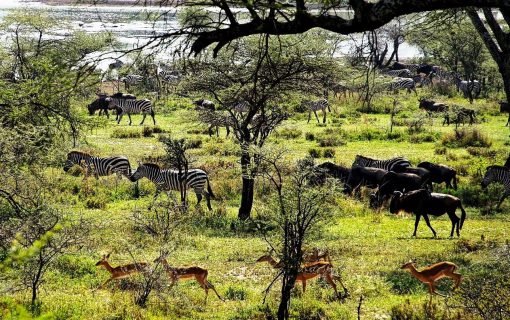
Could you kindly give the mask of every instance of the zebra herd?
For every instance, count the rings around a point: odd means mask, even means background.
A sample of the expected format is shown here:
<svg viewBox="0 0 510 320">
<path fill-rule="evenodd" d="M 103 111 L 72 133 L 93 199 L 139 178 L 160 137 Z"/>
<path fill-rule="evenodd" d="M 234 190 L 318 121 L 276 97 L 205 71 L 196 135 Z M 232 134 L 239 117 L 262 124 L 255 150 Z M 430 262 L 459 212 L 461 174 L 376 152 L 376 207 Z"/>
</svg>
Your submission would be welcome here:
<svg viewBox="0 0 510 320">
<path fill-rule="evenodd" d="M 458 236 L 466 215 L 460 199 L 448 194 L 434 193 L 432 183 L 446 183 L 447 188 L 457 189 L 456 170 L 445 165 L 428 162 L 422 162 L 415 167 L 411 167 L 410 161 L 402 157 L 398 157 L 385 160 L 374 159 L 357 155 L 351 167 L 349 168 L 327 162 L 314 167 L 317 179 L 310 181 L 314 183 L 323 184 L 327 177 L 335 179 L 344 183 L 344 193 L 351 195 L 362 187 L 376 189 L 376 191 L 370 194 L 370 207 L 375 208 L 381 208 L 389 200 L 391 213 L 397 213 L 401 210 L 411 211 L 417 215 L 414 233 L 415 237 L 420 215 L 423 216 L 432 232 L 436 235 L 428 220 L 427 214 L 438 216 L 447 213 L 452 222 L 451 237 L 456 227 Z M 491 183 L 502 183 L 505 189 L 496 207 L 498 209 L 505 198 L 510 197 L 510 167 L 494 165 L 488 167 L 480 186 L 484 189 Z M 399 209 L 394 209 L 408 196 L 416 201 Z M 455 214 L 456 207 L 462 210 L 462 216 L 460 220 Z M 510 164 L 508 160 L 506 165 Z"/>
<path fill-rule="evenodd" d="M 176 190 L 181 192 L 185 189 L 193 189 L 197 197 L 197 207 L 200 203 L 203 195 L 206 198 L 208 210 L 212 210 L 210 199 L 214 197 L 207 173 L 200 169 L 190 169 L 186 172 L 179 172 L 178 170 L 166 169 L 162 169 L 156 164 L 148 163 L 140 164 L 133 173 L 129 161 L 125 156 L 101 157 L 93 156 L 87 153 L 76 151 L 70 151 L 67 156 L 63 169 L 66 173 L 75 165 L 82 167 L 85 172 L 85 179 L 90 175 L 94 175 L 97 179 L 101 176 L 106 176 L 115 174 L 119 177 L 123 176 L 127 177 L 130 181 L 135 182 L 145 177 L 156 185 L 156 192 L 153 199 L 152 205 L 162 191 Z"/>
<path fill-rule="evenodd" d="M 127 114 L 130 126 L 132 123 L 131 114 L 142 114 L 143 118 L 140 124 L 142 126 L 148 113 L 152 117 L 154 126 L 156 125 L 154 107 L 152 102 L 147 99 L 137 99 L 134 95 L 119 93 L 109 96 L 105 94 L 99 94 L 97 99 L 90 103 L 87 107 L 90 115 L 94 115 L 95 111 L 99 110 L 99 116 L 103 111 L 109 119 L 108 110 L 115 110 L 117 114 L 116 120 L 119 125 L 123 116 Z"/>
</svg>

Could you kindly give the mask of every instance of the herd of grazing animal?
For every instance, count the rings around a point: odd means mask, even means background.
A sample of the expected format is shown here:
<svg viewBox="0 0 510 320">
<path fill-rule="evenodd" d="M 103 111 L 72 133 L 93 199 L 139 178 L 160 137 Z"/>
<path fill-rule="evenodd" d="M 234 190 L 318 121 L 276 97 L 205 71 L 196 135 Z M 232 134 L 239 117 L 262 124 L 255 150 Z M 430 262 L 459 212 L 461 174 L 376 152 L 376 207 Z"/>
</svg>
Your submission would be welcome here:
<svg viewBox="0 0 510 320">
<path fill-rule="evenodd" d="M 358 155 L 350 168 L 327 162 L 316 166 L 315 184 L 324 184 L 327 178 L 334 178 L 344 183 L 344 193 L 351 195 L 360 193 L 361 187 L 376 189 L 370 196 L 370 206 L 380 207 L 389 202 L 389 210 L 393 215 L 403 211 L 414 214 L 416 218 L 412 236 L 416 238 L 419 222 L 422 216 L 435 238 L 437 234 L 431 225 L 428 215 L 437 216 L 447 214 L 451 222 L 450 238 L 460 235 L 466 216 L 461 200 L 453 195 L 433 192 L 433 184 L 445 183 L 447 188 L 457 189 L 456 170 L 445 165 L 422 161 L 414 168 L 406 158 L 400 157 L 384 160 L 373 159 Z M 140 164 L 136 170 L 132 170 L 128 158 L 121 156 L 100 158 L 79 151 L 71 151 L 63 168 L 67 172 L 74 164 L 84 168 L 85 176 L 93 175 L 97 178 L 113 174 L 126 177 L 133 183 L 145 177 L 156 185 L 156 191 L 152 205 L 161 191 L 193 189 L 197 197 L 197 206 L 205 196 L 208 209 L 212 210 L 210 199 L 214 197 L 207 173 L 199 169 L 190 169 L 185 176 L 176 170 L 164 169 L 153 163 Z M 388 90 L 404 89 L 416 92 L 416 83 L 424 84 L 434 77 L 452 79 L 465 96 L 473 94 L 476 98 L 481 90 L 479 81 L 463 81 L 456 74 L 447 72 L 436 66 L 424 65 L 407 65 L 396 62 L 390 69 L 381 71 L 384 75 L 394 77 L 388 84 Z M 118 93 L 110 96 L 103 94 L 87 106 L 90 116 L 98 110 L 109 118 L 109 111 L 116 110 L 118 124 L 126 113 L 131 126 L 131 114 L 143 114 L 142 123 L 149 114 L 156 125 L 153 103 L 148 100 L 138 100 L 134 95 Z M 304 258 L 295 281 L 301 282 L 305 293 L 307 280 L 321 277 L 333 288 L 337 297 L 344 298 L 349 294 L 338 276 L 333 275 L 333 266 L 327 253 L 315 253 Z M 454 272 L 459 268 L 451 262 L 442 262 L 417 270 L 412 261 L 403 265 L 401 269 L 408 269 L 414 277 L 428 285 L 430 294 L 436 293 L 435 282 L 441 278 L 448 277 L 454 279 L 456 289 L 461 282 L 461 275 Z M 444 115 L 443 125 L 473 123 L 477 120 L 474 110 L 425 99 L 419 99 L 419 107 L 430 114 L 439 113 Z M 212 289 L 219 299 L 224 300 L 207 279 L 208 270 L 195 266 L 183 268 L 171 267 L 162 255 L 152 262 L 162 265 L 172 286 L 180 279 L 195 279 L 204 290 L 207 298 L 208 290 Z M 107 254 L 95 265 L 104 267 L 112 276 L 98 288 L 102 288 L 111 281 L 129 277 L 135 274 L 146 272 L 150 264 L 141 262 L 115 267 L 110 266 Z M 510 157 L 507 165 L 488 167 L 481 184 L 483 188 L 494 182 L 501 182 L 506 187 L 497 207 L 510 195 Z M 303 100 L 300 106 L 308 111 L 308 123 L 313 112 L 318 123 L 321 123 L 317 111 L 324 113 L 322 123 L 326 123 L 326 111 L 332 112 L 327 99 L 313 101 Z M 193 102 L 197 110 L 209 117 L 219 112 L 212 101 L 201 99 Z M 228 136 L 230 124 L 224 123 L 224 117 L 218 117 L 218 124 L 210 121 L 209 136 L 215 130 L 218 136 L 219 127 L 226 127 Z M 268 255 L 263 255 L 256 262 L 267 262 L 276 270 L 285 266 Z M 143 80 L 138 76 L 132 75 L 123 78 L 124 83 L 133 85 Z M 500 111 L 509 113 L 507 125 L 510 125 L 510 103 L 500 101 Z M 231 112 L 238 113 L 246 112 L 246 105 L 239 103 L 232 108 Z M 332 91 L 345 94 L 350 90 L 339 83 Z M 344 291 L 343 296 L 338 293 L 335 281 L 339 281 Z M 460 219 L 456 213 L 458 208 L 461 212 Z M 174 75 L 168 75 L 169 82 Z"/>
</svg>

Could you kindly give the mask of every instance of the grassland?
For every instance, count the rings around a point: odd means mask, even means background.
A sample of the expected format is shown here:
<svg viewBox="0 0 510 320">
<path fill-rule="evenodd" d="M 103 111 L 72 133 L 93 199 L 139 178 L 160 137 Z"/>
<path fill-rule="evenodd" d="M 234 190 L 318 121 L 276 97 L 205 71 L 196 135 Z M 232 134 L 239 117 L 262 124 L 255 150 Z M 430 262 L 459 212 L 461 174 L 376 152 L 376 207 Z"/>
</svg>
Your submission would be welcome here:
<svg viewBox="0 0 510 320">
<path fill-rule="evenodd" d="M 117 183 L 114 177 L 83 182 L 82 178 L 64 174 L 61 168 L 50 168 L 47 172 L 59 186 L 59 192 L 52 195 L 69 214 L 85 217 L 98 225 L 86 245 L 78 253 L 61 257 L 49 274 L 41 292 L 42 311 L 62 319 L 265 319 L 267 314 L 275 311 L 278 303 L 278 286 L 274 287 L 267 300 L 267 306 L 262 305 L 263 291 L 276 273 L 268 265 L 253 263 L 268 247 L 258 234 L 236 219 L 241 186 L 237 144 L 222 131 L 219 137 L 208 137 L 204 132 L 205 127 L 193 120 L 193 112 L 185 100 L 174 100 L 158 103 L 157 125 L 171 135 L 202 142 L 200 147 L 192 150 L 196 166 L 209 172 L 213 189 L 219 200 L 213 202 L 214 211 L 208 212 L 205 207 L 193 209 L 175 240 L 178 245 L 167 260 L 174 266 L 198 265 L 208 269 L 210 280 L 228 301 L 222 302 L 210 295 L 207 305 L 203 304 L 204 292 L 195 282 L 180 282 L 170 291 L 166 289 L 154 293 L 146 309 L 134 306 L 132 290 L 110 286 L 104 290 L 93 291 L 108 278 L 107 272 L 94 266 L 104 252 L 112 252 L 111 263 L 115 266 L 137 260 L 152 261 L 158 253 L 149 236 L 134 230 L 133 210 L 146 210 L 155 188 L 146 180 L 140 184 L 141 198 L 133 199 L 133 185 L 126 178 Z M 501 244 L 510 237 L 509 205 L 505 203 L 502 212 L 492 215 L 482 215 L 479 208 L 467 206 L 467 219 L 459 239 L 448 240 L 450 221 L 444 217 L 431 220 L 439 236 L 436 240 L 423 222 L 420 226 L 417 239 L 411 238 L 414 218 L 404 214 L 393 216 L 386 210 L 374 211 L 368 207 L 368 199 L 356 200 L 338 193 L 336 211 L 322 233 L 314 236 L 310 246 L 326 247 L 330 250 L 336 272 L 342 276 L 352 296 L 343 303 L 333 299 L 333 291 L 323 281 L 313 281 L 303 295 L 300 288 L 295 289 L 291 307 L 293 319 L 355 319 L 359 298 L 363 296 L 362 319 L 389 319 L 392 307 L 407 304 L 420 307 L 429 300 L 426 288 L 398 267 L 413 257 L 420 266 L 447 259 L 458 264 L 463 275 L 469 277 L 471 267 L 487 259 L 489 244 Z M 481 192 L 478 186 L 480 175 L 488 164 L 503 164 L 508 154 L 508 130 L 504 125 L 507 117 L 497 114 L 496 103 L 480 99 L 472 107 L 482 112 L 477 116 L 480 123 L 473 126 L 485 134 L 492 144 L 487 148 L 445 148 L 441 140 L 453 131 L 453 127 L 441 126 L 442 119 L 427 120 L 422 132 L 409 133 L 406 121 L 420 115 L 416 96 L 402 94 L 399 98 L 402 104 L 393 132 L 389 134 L 389 114 L 365 114 L 357 112 L 351 98 L 334 101 L 334 111 L 325 125 L 306 121 L 307 114 L 294 114 L 270 139 L 271 143 L 288 150 L 288 158 L 294 161 L 308 155 L 312 148 L 323 154 L 325 149 L 333 150 L 333 158 L 318 158 L 350 166 L 356 154 L 380 158 L 405 155 L 414 164 L 427 160 L 446 164 L 458 169 L 460 178 L 458 195 L 467 203 L 473 202 L 469 198 Z M 118 126 L 111 118 L 103 127 L 89 132 L 78 148 L 100 155 L 126 155 L 135 167 L 137 162 L 155 158 L 165 153 L 156 133 L 145 138 L 139 126 L 127 127 L 127 118 Z M 258 180 L 254 216 L 267 201 L 267 183 Z M 28 293 L 23 291 L 3 297 L 1 301 L 27 301 Z M 392 105 L 388 97 L 377 102 L 375 107 L 382 110 Z M 482 249 L 469 252 L 462 250 L 466 244 L 482 244 Z M 468 105 L 462 98 L 454 98 L 448 102 Z M 446 290 L 450 283 L 446 279 L 440 289 Z M 442 298 L 434 298 L 438 305 L 444 304 Z M 133 123 L 138 123 L 140 116 L 133 116 Z M 192 204 L 196 198 L 190 194 Z"/>
</svg>

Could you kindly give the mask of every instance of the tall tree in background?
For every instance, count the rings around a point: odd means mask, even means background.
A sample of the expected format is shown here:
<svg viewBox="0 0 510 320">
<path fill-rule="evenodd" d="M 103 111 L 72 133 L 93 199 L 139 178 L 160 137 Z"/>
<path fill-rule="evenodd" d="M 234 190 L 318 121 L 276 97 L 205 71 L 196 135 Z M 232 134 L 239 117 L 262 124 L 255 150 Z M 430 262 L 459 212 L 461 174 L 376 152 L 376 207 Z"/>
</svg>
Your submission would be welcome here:
<svg viewBox="0 0 510 320">
<path fill-rule="evenodd" d="M 240 159 L 243 187 L 239 214 L 239 219 L 247 219 L 250 215 L 253 203 L 255 178 L 261 161 L 251 148 L 262 148 L 270 134 L 288 115 L 287 110 L 282 106 L 289 94 L 301 90 L 307 92 L 322 92 L 325 76 L 334 70 L 332 60 L 328 53 L 326 44 L 315 40 L 310 36 L 274 38 L 264 36 L 255 38 L 249 38 L 233 43 L 219 54 L 217 59 L 206 59 L 202 56 L 202 61 L 196 61 L 191 68 L 195 71 L 186 81 L 185 90 L 210 97 L 219 105 L 220 112 L 215 112 L 215 117 L 210 119 L 211 123 L 230 126 L 241 149 Z"/>
<path fill-rule="evenodd" d="M 468 15 L 475 28 L 478 32 L 489 51 L 489 52 L 496 63 L 503 79 L 504 88 L 507 100 L 510 100 L 510 32 L 507 30 L 510 25 L 510 7 L 501 7 L 499 9 L 507 26 L 501 25 L 494 15 L 493 11 L 489 8 L 483 8 L 482 10 L 485 21 L 482 21 L 476 9 L 472 8 L 467 9 Z"/>
</svg>

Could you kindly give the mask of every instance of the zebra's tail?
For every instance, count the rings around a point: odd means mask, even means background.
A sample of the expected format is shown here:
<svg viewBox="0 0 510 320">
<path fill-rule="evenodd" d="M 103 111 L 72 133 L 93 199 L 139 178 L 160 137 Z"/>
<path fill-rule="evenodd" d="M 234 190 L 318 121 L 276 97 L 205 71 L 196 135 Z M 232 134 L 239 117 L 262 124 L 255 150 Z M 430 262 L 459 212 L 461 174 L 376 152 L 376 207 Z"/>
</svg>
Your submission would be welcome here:
<svg viewBox="0 0 510 320">
<path fill-rule="evenodd" d="M 461 219 L 459 229 L 462 230 L 463 224 L 465 220 L 466 216 L 466 213 L 461 203 L 459 201 L 459 206 L 461 210 L 462 214 L 461 212 Z"/>
<path fill-rule="evenodd" d="M 207 177 L 207 186 L 208 192 L 210 196 L 212 199 L 216 199 L 215 195 L 213 193 L 210 183 L 209 179 Z"/>
</svg>

